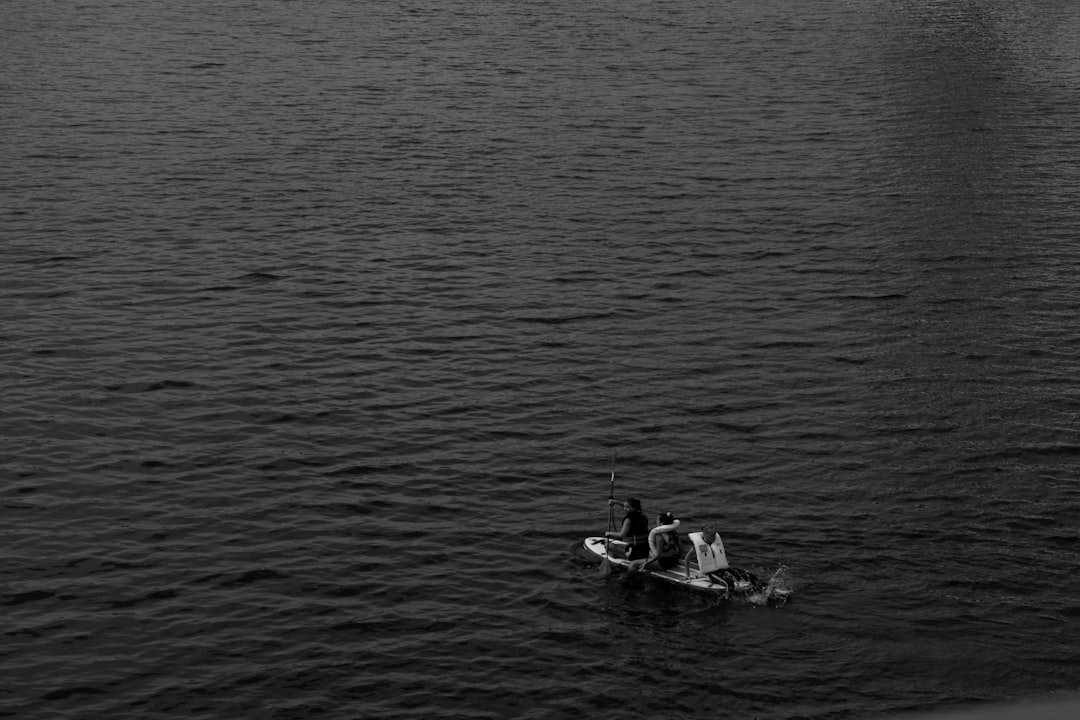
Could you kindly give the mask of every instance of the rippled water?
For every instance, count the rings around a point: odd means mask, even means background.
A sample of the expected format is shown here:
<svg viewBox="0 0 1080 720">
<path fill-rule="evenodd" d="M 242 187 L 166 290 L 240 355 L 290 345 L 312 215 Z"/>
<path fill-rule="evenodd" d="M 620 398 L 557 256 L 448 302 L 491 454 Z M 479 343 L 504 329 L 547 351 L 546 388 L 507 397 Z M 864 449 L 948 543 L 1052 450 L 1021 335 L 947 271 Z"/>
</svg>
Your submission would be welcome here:
<svg viewBox="0 0 1080 720">
<path fill-rule="evenodd" d="M 853 718 L 1078 689 L 1080 582 L 1075 576 L 1078 522 L 1080 294 L 1076 88 L 1080 80 L 1080 10 L 1060 0 L 959 0 L 595 2 L 89 2 L 70 7 L 12 0 L 0 8 L 1 361 L 7 381 L 3 414 L 0 717 L 547 718 L 684 717 Z M 616 493 L 722 531 L 733 561 L 766 572 L 785 567 L 795 594 L 783 608 L 712 603 L 626 576 L 601 577 L 574 547 L 606 526 L 611 457 L 616 456 Z"/>
</svg>

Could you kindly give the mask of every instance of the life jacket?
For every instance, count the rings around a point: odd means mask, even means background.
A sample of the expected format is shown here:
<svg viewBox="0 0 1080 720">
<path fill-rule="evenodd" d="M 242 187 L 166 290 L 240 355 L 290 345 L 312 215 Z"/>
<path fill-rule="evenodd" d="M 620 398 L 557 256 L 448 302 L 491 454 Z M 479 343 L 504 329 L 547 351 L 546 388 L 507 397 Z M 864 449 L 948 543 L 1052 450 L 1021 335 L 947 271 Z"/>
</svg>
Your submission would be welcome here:
<svg viewBox="0 0 1080 720">
<path fill-rule="evenodd" d="M 659 557 L 664 558 L 681 558 L 681 547 L 679 537 L 677 532 L 669 532 L 660 534 Z"/>
<path fill-rule="evenodd" d="M 712 543 L 706 543 L 702 532 L 691 532 L 688 536 L 694 547 L 701 572 L 706 573 L 727 569 L 729 567 L 724 548 L 720 536 L 716 534 Z"/>
<path fill-rule="evenodd" d="M 630 523 L 629 534 L 623 539 L 631 545 L 647 544 L 648 540 L 649 530 L 647 517 L 640 511 L 634 510 L 629 512 L 624 516 L 624 520 L 629 519 Z"/>
</svg>

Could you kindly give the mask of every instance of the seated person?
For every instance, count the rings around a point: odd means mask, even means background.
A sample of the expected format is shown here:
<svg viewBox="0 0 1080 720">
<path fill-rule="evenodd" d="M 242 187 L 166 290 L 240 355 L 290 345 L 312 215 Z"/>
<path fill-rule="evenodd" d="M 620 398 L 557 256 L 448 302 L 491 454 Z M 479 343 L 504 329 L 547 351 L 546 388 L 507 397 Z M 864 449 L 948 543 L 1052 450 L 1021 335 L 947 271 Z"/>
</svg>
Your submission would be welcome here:
<svg viewBox="0 0 1080 720">
<path fill-rule="evenodd" d="M 708 528 L 702 528 L 701 532 L 688 533 L 688 537 L 692 545 L 685 558 L 686 570 L 686 577 L 689 578 L 692 565 L 696 565 L 698 570 L 705 574 L 729 568 L 722 541 L 716 532 Z"/>
<path fill-rule="evenodd" d="M 682 556 L 680 540 L 677 531 L 680 521 L 673 518 L 672 513 L 668 512 L 658 516 L 658 525 L 649 534 L 649 554 L 646 559 L 633 562 L 629 565 L 631 570 L 642 569 L 671 569 L 678 564 Z"/>
<path fill-rule="evenodd" d="M 626 558 L 632 561 L 640 559 L 647 559 L 649 555 L 649 546 L 648 539 L 649 533 L 647 517 L 643 514 L 640 501 L 636 498 L 631 497 L 622 503 L 625 513 L 621 527 L 619 531 L 609 531 L 605 533 L 605 538 L 622 540 L 627 543 L 627 549 Z M 609 506 L 620 504 L 615 500 L 609 500 Z M 616 555 L 618 551 L 612 548 L 612 554 Z"/>
</svg>

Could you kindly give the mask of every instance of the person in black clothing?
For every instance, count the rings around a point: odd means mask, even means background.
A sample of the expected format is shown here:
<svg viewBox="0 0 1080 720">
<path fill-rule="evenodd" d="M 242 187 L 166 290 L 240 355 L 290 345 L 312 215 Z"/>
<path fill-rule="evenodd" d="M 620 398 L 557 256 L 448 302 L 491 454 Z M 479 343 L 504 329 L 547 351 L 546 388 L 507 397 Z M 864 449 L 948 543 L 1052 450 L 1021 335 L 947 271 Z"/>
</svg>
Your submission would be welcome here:
<svg viewBox="0 0 1080 720">
<path fill-rule="evenodd" d="M 607 531 L 604 537 L 622 540 L 628 543 L 627 560 L 644 560 L 648 558 L 650 550 L 648 539 L 649 530 L 647 517 L 642 513 L 641 504 L 637 498 L 628 498 L 623 505 L 625 514 L 619 531 Z M 609 505 L 616 505 L 621 503 L 613 499 L 609 501 Z"/>
<path fill-rule="evenodd" d="M 631 564 L 630 569 L 666 570 L 677 566 L 682 557 L 681 544 L 677 530 L 679 523 L 670 512 L 665 512 L 657 517 L 657 525 L 649 535 L 649 553 L 647 557 Z"/>
</svg>

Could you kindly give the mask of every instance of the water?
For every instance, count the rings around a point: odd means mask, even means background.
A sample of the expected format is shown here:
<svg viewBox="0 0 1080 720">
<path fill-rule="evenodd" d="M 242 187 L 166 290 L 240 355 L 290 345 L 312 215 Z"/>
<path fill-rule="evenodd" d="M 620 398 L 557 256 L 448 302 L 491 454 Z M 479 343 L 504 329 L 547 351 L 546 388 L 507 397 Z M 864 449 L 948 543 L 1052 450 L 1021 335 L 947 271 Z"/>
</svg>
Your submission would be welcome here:
<svg viewBox="0 0 1080 720">
<path fill-rule="evenodd" d="M 942 0 L 647 2 L 92 2 L 65 8 L 13 0 L 0 9 L 0 79 L 3 415 L 0 715 L 7 717 L 538 718 L 690 717 L 857 718 L 1077 690 L 1078 391 L 1077 121 L 1080 11 L 1057 0 Z M 601 577 L 573 548 L 604 528 L 613 454 L 617 494 L 721 530 L 733 562 L 768 573 L 782 567 L 795 594 L 783 608 L 717 604 L 624 576 Z"/>
</svg>

